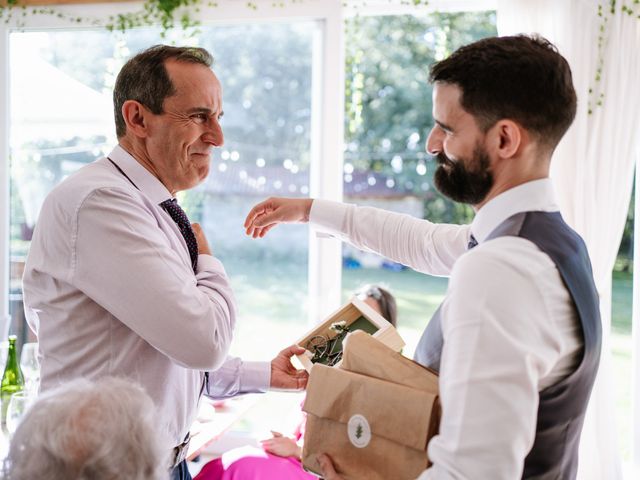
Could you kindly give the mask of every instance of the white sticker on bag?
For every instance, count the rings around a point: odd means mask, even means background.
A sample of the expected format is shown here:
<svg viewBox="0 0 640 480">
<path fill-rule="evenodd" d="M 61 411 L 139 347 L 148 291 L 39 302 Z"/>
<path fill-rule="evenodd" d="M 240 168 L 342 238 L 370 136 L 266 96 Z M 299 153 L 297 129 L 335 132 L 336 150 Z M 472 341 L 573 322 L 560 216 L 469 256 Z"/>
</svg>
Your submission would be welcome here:
<svg viewBox="0 0 640 480">
<path fill-rule="evenodd" d="M 348 436 L 351 443 L 358 448 L 364 448 L 371 442 L 371 431 L 370 426 L 367 420 L 363 415 L 355 414 L 350 419 L 347 426 L 348 428 Z"/>
</svg>

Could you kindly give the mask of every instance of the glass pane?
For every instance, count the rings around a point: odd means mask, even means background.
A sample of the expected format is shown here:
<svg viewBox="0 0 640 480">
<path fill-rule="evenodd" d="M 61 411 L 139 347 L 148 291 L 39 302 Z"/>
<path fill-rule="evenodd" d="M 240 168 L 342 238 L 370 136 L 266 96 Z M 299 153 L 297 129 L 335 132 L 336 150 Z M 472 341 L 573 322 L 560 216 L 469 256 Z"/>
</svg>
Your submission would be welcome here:
<svg viewBox="0 0 640 480">
<path fill-rule="evenodd" d="M 616 419 L 620 455 L 624 463 L 631 462 L 632 434 L 633 422 L 632 424 L 631 390 L 633 374 L 632 359 L 632 315 L 633 293 L 633 260 L 635 192 L 631 200 L 624 231 L 612 276 L 611 323 L 611 349 L 613 361 L 613 372 L 615 385 Z"/>
<path fill-rule="evenodd" d="M 37 32 L 17 32 L 10 35 L 10 139 L 11 159 L 10 176 L 11 180 L 10 259 L 10 309 L 13 319 L 11 328 L 21 342 L 34 340 L 24 321 L 21 288 L 21 278 L 30 241 L 42 202 L 50 190 L 73 171 L 107 153 L 115 141 L 111 100 L 108 92 L 109 80 L 113 81 L 113 71 L 108 68 L 107 61 L 113 57 L 113 45 L 108 34 L 100 32 L 55 33 Z"/>
<path fill-rule="evenodd" d="M 472 13 L 434 14 L 424 17 L 408 16 L 360 17 L 347 21 L 346 94 L 346 125 L 344 179 L 345 201 L 404 213 L 437 222 L 468 223 L 473 216 L 470 208 L 447 200 L 433 187 L 433 173 L 437 164 L 423 150 L 426 138 L 432 126 L 432 90 L 428 81 L 429 65 L 447 56 L 460 46 L 484 37 L 496 35 L 495 12 L 476 12 Z M 373 283 L 385 285 L 397 298 L 399 331 L 407 343 L 404 354 L 412 355 L 420 335 L 429 319 L 444 297 L 448 279 L 420 274 L 381 257 L 345 246 L 343 250 L 343 295 L 346 300 L 363 283 Z"/>
<path fill-rule="evenodd" d="M 180 200 L 191 220 L 202 224 L 214 254 L 223 261 L 232 280 L 240 309 L 240 317 L 233 351 L 249 358 L 267 358 L 303 333 L 306 324 L 308 240 L 305 227 L 276 230 L 262 241 L 252 241 L 244 235 L 242 224 L 250 206 L 269 195 L 307 196 L 309 191 L 311 88 L 314 36 L 319 32 L 315 21 L 273 24 L 202 27 L 198 38 L 182 38 L 174 31 L 172 39 L 163 39 L 155 29 L 134 30 L 123 35 L 99 31 L 37 32 L 12 33 L 10 37 L 11 105 L 11 307 L 14 318 L 12 328 L 25 342 L 30 336 L 23 319 L 20 280 L 33 229 L 44 197 L 59 182 L 81 166 L 108 153 L 116 143 L 111 95 L 116 75 L 122 65 L 132 54 L 157 43 L 196 44 L 209 49 L 216 59 L 213 67 L 223 86 L 225 147 L 215 150 L 210 177 L 196 189 L 180 194 Z M 268 343 L 265 338 L 279 340 Z"/>
</svg>

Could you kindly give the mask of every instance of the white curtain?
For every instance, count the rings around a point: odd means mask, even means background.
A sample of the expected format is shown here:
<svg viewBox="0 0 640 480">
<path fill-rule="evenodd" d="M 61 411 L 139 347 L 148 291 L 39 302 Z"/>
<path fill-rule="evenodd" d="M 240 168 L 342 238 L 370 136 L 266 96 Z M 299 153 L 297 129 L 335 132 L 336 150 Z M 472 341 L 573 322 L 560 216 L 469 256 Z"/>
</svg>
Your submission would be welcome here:
<svg viewBox="0 0 640 480">
<path fill-rule="evenodd" d="M 640 19 L 619 11 L 608 19 L 605 31 L 603 72 L 597 89 L 595 79 L 598 56 L 598 32 L 602 23 L 597 11 L 599 2 L 608 8 L 609 3 L 595 0 L 497 0 L 498 31 L 501 36 L 522 33 L 539 33 L 554 43 L 570 63 L 579 103 L 576 120 L 554 154 L 551 174 L 564 218 L 585 240 L 592 259 L 595 280 L 601 300 L 601 311 L 604 337 L 601 364 L 582 435 L 578 479 L 583 480 L 617 480 L 622 478 L 615 422 L 614 390 L 612 380 L 609 334 L 611 322 L 611 274 L 622 235 L 633 184 L 633 173 L 640 146 L 640 89 L 637 82 L 640 77 Z M 604 93 L 601 106 L 593 106 L 593 113 L 588 112 L 589 88 Z"/>
</svg>

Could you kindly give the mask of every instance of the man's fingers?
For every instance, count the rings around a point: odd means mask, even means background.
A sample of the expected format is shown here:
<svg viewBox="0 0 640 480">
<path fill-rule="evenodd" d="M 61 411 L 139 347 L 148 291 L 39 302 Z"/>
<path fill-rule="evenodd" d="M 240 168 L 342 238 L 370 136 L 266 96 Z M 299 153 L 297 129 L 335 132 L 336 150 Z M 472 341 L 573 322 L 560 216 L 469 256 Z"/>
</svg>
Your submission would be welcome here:
<svg viewBox="0 0 640 480">
<path fill-rule="evenodd" d="M 291 357 L 295 355 L 299 355 L 305 352 L 305 349 L 297 345 L 292 345 L 281 351 L 280 354 L 287 357 Z"/>
<path fill-rule="evenodd" d="M 308 382 L 309 374 L 305 370 L 301 370 L 296 376 L 297 390 L 302 390 L 306 388 Z"/>
<path fill-rule="evenodd" d="M 322 454 L 318 456 L 318 462 L 321 468 L 323 476 L 325 480 L 331 480 L 338 479 L 338 477 L 331 460 L 326 454 Z"/>
<path fill-rule="evenodd" d="M 248 214 L 245 220 L 244 225 L 245 228 L 249 228 L 252 224 L 254 220 L 258 215 L 262 214 L 267 210 L 267 206 L 271 204 L 271 199 L 262 202 L 254 206 Z"/>
<path fill-rule="evenodd" d="M 259 238 L 263 238 L 271 229 L 277 225 L 276 223 L 260 228 L 258 231 L 258 236 Z"/>
</svg>

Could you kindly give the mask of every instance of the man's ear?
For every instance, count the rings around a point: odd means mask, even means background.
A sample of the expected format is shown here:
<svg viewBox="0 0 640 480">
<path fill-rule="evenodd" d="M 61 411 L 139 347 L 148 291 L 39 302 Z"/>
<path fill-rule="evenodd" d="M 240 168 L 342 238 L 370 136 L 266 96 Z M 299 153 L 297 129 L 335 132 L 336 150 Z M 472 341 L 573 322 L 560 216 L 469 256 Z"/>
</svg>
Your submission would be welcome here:
<svg viewBox="0 0 640 480">
<path fill-rule="evenodd" d="M 142 104 L 134 100 L 126 100 L 122 107 L 122 115 L 128 131 L 137 137 L 144 138 L 148 135 L 148 117 L 150 113 Z"/>
<path fill-rule="evenodd" d="M 506 119 L 498 121 L 491 129 L 491 133 L 493 138 L 493 144 L 496 154 L 502 158 L 511 158 L 516 155 L 522 146 L 523 138 L 523 131 L 521 125 L 511 120 Z"/>
</svg>

